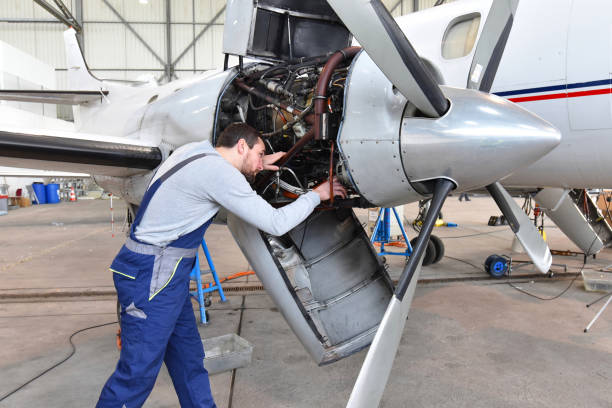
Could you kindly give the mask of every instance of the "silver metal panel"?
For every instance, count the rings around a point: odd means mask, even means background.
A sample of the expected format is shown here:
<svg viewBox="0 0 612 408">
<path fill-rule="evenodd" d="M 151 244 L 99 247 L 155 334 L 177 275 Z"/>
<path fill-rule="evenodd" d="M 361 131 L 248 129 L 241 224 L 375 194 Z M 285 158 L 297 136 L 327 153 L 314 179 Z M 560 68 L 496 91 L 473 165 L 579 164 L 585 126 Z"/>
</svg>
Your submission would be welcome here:
<svg viewBox="0 0 612 408">
<path fill-rule="evenodd" d="M 383 279 L 379 278 L 360 288 L 358 296 L 349 295 L 342 297 L 336 301 L 328 303 L 324 308 L 317 310 L 318 316 L 325 331 L 327 337 L 332 344 L 339 344 L 378 326 L 385 312 L 385 308 L 379 306 L 388 302 L 390 293 L 389 288 Z M 357 320 L 355 316 L 361 316 Z"/>
<path fill-rule="evenodd" d="M 268 249 L 261 234 L 255 227 L 232 214 L 228 214 L 227 225 L 235 240 L 271 297 L 295 334 L 315 361 L 319 362 L 323 360 L 324 350 L 322 345 L 304 318 L 293 296 L 280 276 L 277 264 Z"/>
<path fill-rule="evenodd" d="M 561 139 L 560 132 L 547 122 L 503 98 L 473 90 L 468 90 L 441 86 L 442 90 L 451 101 L 451 108 L 444 116 L 436 120 L 413 117 L 405 117 L 402 124 L 401 139 L 402 160 L 407 177 L 413 182 L 443 177 L 453 180 L 457 185 L 457 191 L 463 191 L 473 189 L 487 185 L 509 174 L 515 169 L 531 164 L 558 145 Z M 443 156 L 445 160 L 437 161 L 431 159 L 438 156 Z"/>
<path fill-rule="evenodd" d="M 347 82 L 344 117 L 338 140 L 340 150 L 356 188 L 364 197 L 374 204 L 388 207 L 418 200 L 420 196 L 414 191 L 404 173 L 401 159 L 399 137 L 401 120 L 406 100 L 393 86 L 368 55 L 362 51 L 355 59 Z"/>
<path fill-rule="evenodd" d="M 207 77 L 150 104 L 139 122 L 140 117 L 134 117 L 131 123 L 135 120 L 140 124 L 138 129 L 130 129 L 140 140 L 149 140 L 161 136 L 162 140 L 172 141 L 172 144 L 179 146 L 197 140 L 211 140 L 214 127 L 215 114 L 218 95 L 229 79 L 233 77 L 233 71 L 229 70 L 224 72 L 214 73 Z"/>
<path fill-rule="evenodd" d="M 311 280 L 311 285 L 313 297 L 317 300 L 324 301 L 332 298 L 344 292 L 347 287 L 352 287 L 365 280 L 369 279 L 372 274 L 379 266 L 376 259 L 369 256 L 363 256 L 369 252 L 368 242 L 358 238 L 352 240 L 349 244 L 342 247 L 335 251 L 334 256 L 328 256 L 307 267 Z"/>
<path fill-rule="evenodd" d="M 342 220 L 337 219 L 334 212 L 319 212 L 314 218 L 309 218 L 308 222 L 304 222 L 292 229 L 289 234 L 293 241 L 299 243 L 298 247 L 302 255 L 307 261 L 320 258 L 329 253 L 330 249 L 337 245 L 338 243 L 347 244 L 354 239 L 358 232 L 357 227 L 351 217 L 347 217 Z M 315 218 L 320 222 L 312 222 Z"/>
<path fill-rule="evenodd" d="M 569 191 L 558 188 L 545 188 L 534 197 L 536 201 L 544 210 L 547 216 L 561 229 L 563 233 L 583 251 L 586 255 L 596 254 L 603 248 L 604 244 L 582 213 L 568 195 Z"/>
<path fill-rule="evenodd" d="M 254 8 L 254 0 L 228 0 L 226 11 L 225 26 L 233 28 L 224 32 L 223 39 L 223 53 L 246 56 L 252 27 Z"/>
<path fill-rule="evenodd" d="M 293 246 L 302 253 L 298 258 L 305 267 L 307 285 L 298 283 L 297 268 L 291 268 L 297 272 L 292 287 L 308 287 L 298 291 L 298 295 L 312 319 L 321 335 L 325 339 L 326 353 L 322 364 L 334 361 L 347 356 L 368 345 L 373 336 L 373 331 L 384 313 L 386 305 L 392 294 L 392 284 L 358 220 L 350 210 L 317 212 L 289 233 Z"/>
</svg>

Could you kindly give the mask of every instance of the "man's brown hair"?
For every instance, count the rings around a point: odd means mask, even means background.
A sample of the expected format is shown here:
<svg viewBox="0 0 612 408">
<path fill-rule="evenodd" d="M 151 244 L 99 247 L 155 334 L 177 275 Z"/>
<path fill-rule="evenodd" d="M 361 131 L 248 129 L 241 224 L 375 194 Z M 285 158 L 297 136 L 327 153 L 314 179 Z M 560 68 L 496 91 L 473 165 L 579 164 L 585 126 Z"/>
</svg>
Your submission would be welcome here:
<svg viewBox="0 0 612 408">
<path fill-rule="evenodd" d="M 230 148 L 234 147 L 240 139 L 244 139 L 249 148 L 253 148 L 260 138 L 260 133 L 248 124 L 244 123 L 233 123 L 223 130 L 217 139 L 216 146 Z"/>
</svg>

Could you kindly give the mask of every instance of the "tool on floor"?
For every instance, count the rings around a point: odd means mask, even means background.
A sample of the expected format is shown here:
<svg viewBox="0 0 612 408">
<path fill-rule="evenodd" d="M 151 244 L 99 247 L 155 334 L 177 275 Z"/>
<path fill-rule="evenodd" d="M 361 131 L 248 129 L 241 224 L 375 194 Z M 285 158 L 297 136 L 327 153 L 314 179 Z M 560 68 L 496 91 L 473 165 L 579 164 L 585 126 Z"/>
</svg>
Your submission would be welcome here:
<svg viewBox="0 0 612 408">
<path fill-rule="evenodd" d="M 380 209 L 376 223 L 370 240 L 372 244 L 379 243 L 380 245 L 380 249 L 379 256 L 388 255 L 396 255 L 408 257 L 412 254 L 412 247 L 408 239 L 399 216 L 395 208 L 383 208 Z M 390 215 L 391 209 L 400 228 L 405 243 L 406 249 L 403 251 L 385 251 L 385 244 L 393 246 L 397 246 L 398 241 L 391 241 L 391 219 Z"/>
<path fill-rule="evenodd" d="M 226 302 L 226 299 L 213 262 L 204 238 L 203 236 L 201 245 L 205 255 L 209 268 L 208 270 L 200 270 L 199 256 L 196 252 L 196 257 L 195 264 L 190 275 L 190 279 L 196 281 L 196 291 L 190 291 L 190 295 L 194 297 L 198 301 L 200 309 L 200 315 L 202 324 L 208 324 L 209 318 L 205 308 L 211 304 L 210 299 L 210 295 L 205 299 L 204 293 L 205 294 L 218 291 L 222 302 Z M 214 281 L 214 285 L 209 285 L 205 290 L 203 287 L 201 277 L 202 273 L 208 273 L 211 273 Z"/>
</svg>

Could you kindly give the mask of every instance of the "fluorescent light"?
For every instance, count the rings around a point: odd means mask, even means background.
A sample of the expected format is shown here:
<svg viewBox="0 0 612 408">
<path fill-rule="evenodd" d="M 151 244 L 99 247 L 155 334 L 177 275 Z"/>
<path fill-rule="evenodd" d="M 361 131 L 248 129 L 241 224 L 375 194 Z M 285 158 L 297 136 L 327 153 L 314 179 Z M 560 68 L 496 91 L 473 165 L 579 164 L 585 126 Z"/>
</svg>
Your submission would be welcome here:
<svg viewBox="0 0 612 408">
<path fill-rule="evenodd" d="M 142 4 L 148 4 L 148 0 L 139 0 L 139 3 Z"/>
</svg>

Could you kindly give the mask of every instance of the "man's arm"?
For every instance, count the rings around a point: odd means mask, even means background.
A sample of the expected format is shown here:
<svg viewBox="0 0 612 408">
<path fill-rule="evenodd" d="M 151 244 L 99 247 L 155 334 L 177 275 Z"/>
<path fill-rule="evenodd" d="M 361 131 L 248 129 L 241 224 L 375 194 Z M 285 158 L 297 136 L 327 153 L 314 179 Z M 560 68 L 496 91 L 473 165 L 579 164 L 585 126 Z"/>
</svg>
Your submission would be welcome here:
<svg viewBox="0 0 612 408">
<path fill-rule="evenodd" d="M 274 235 L 283 235 L 306 219 L 314 209 L 321 201 L 329 199 L 330 189 L 328 181 L 314 190 L 299 197 L 295 202 L 278 209 L 274 208 L 254 191 L 243 176 L 237 171 L 231 171 L 218 178 L 218 184 L 211 193 L 211 198 L 229 211 L 267 233 Z M 346 196 L 345 190 L 336 180 L 333 185 L 335 195 Z"/>
</svg>

